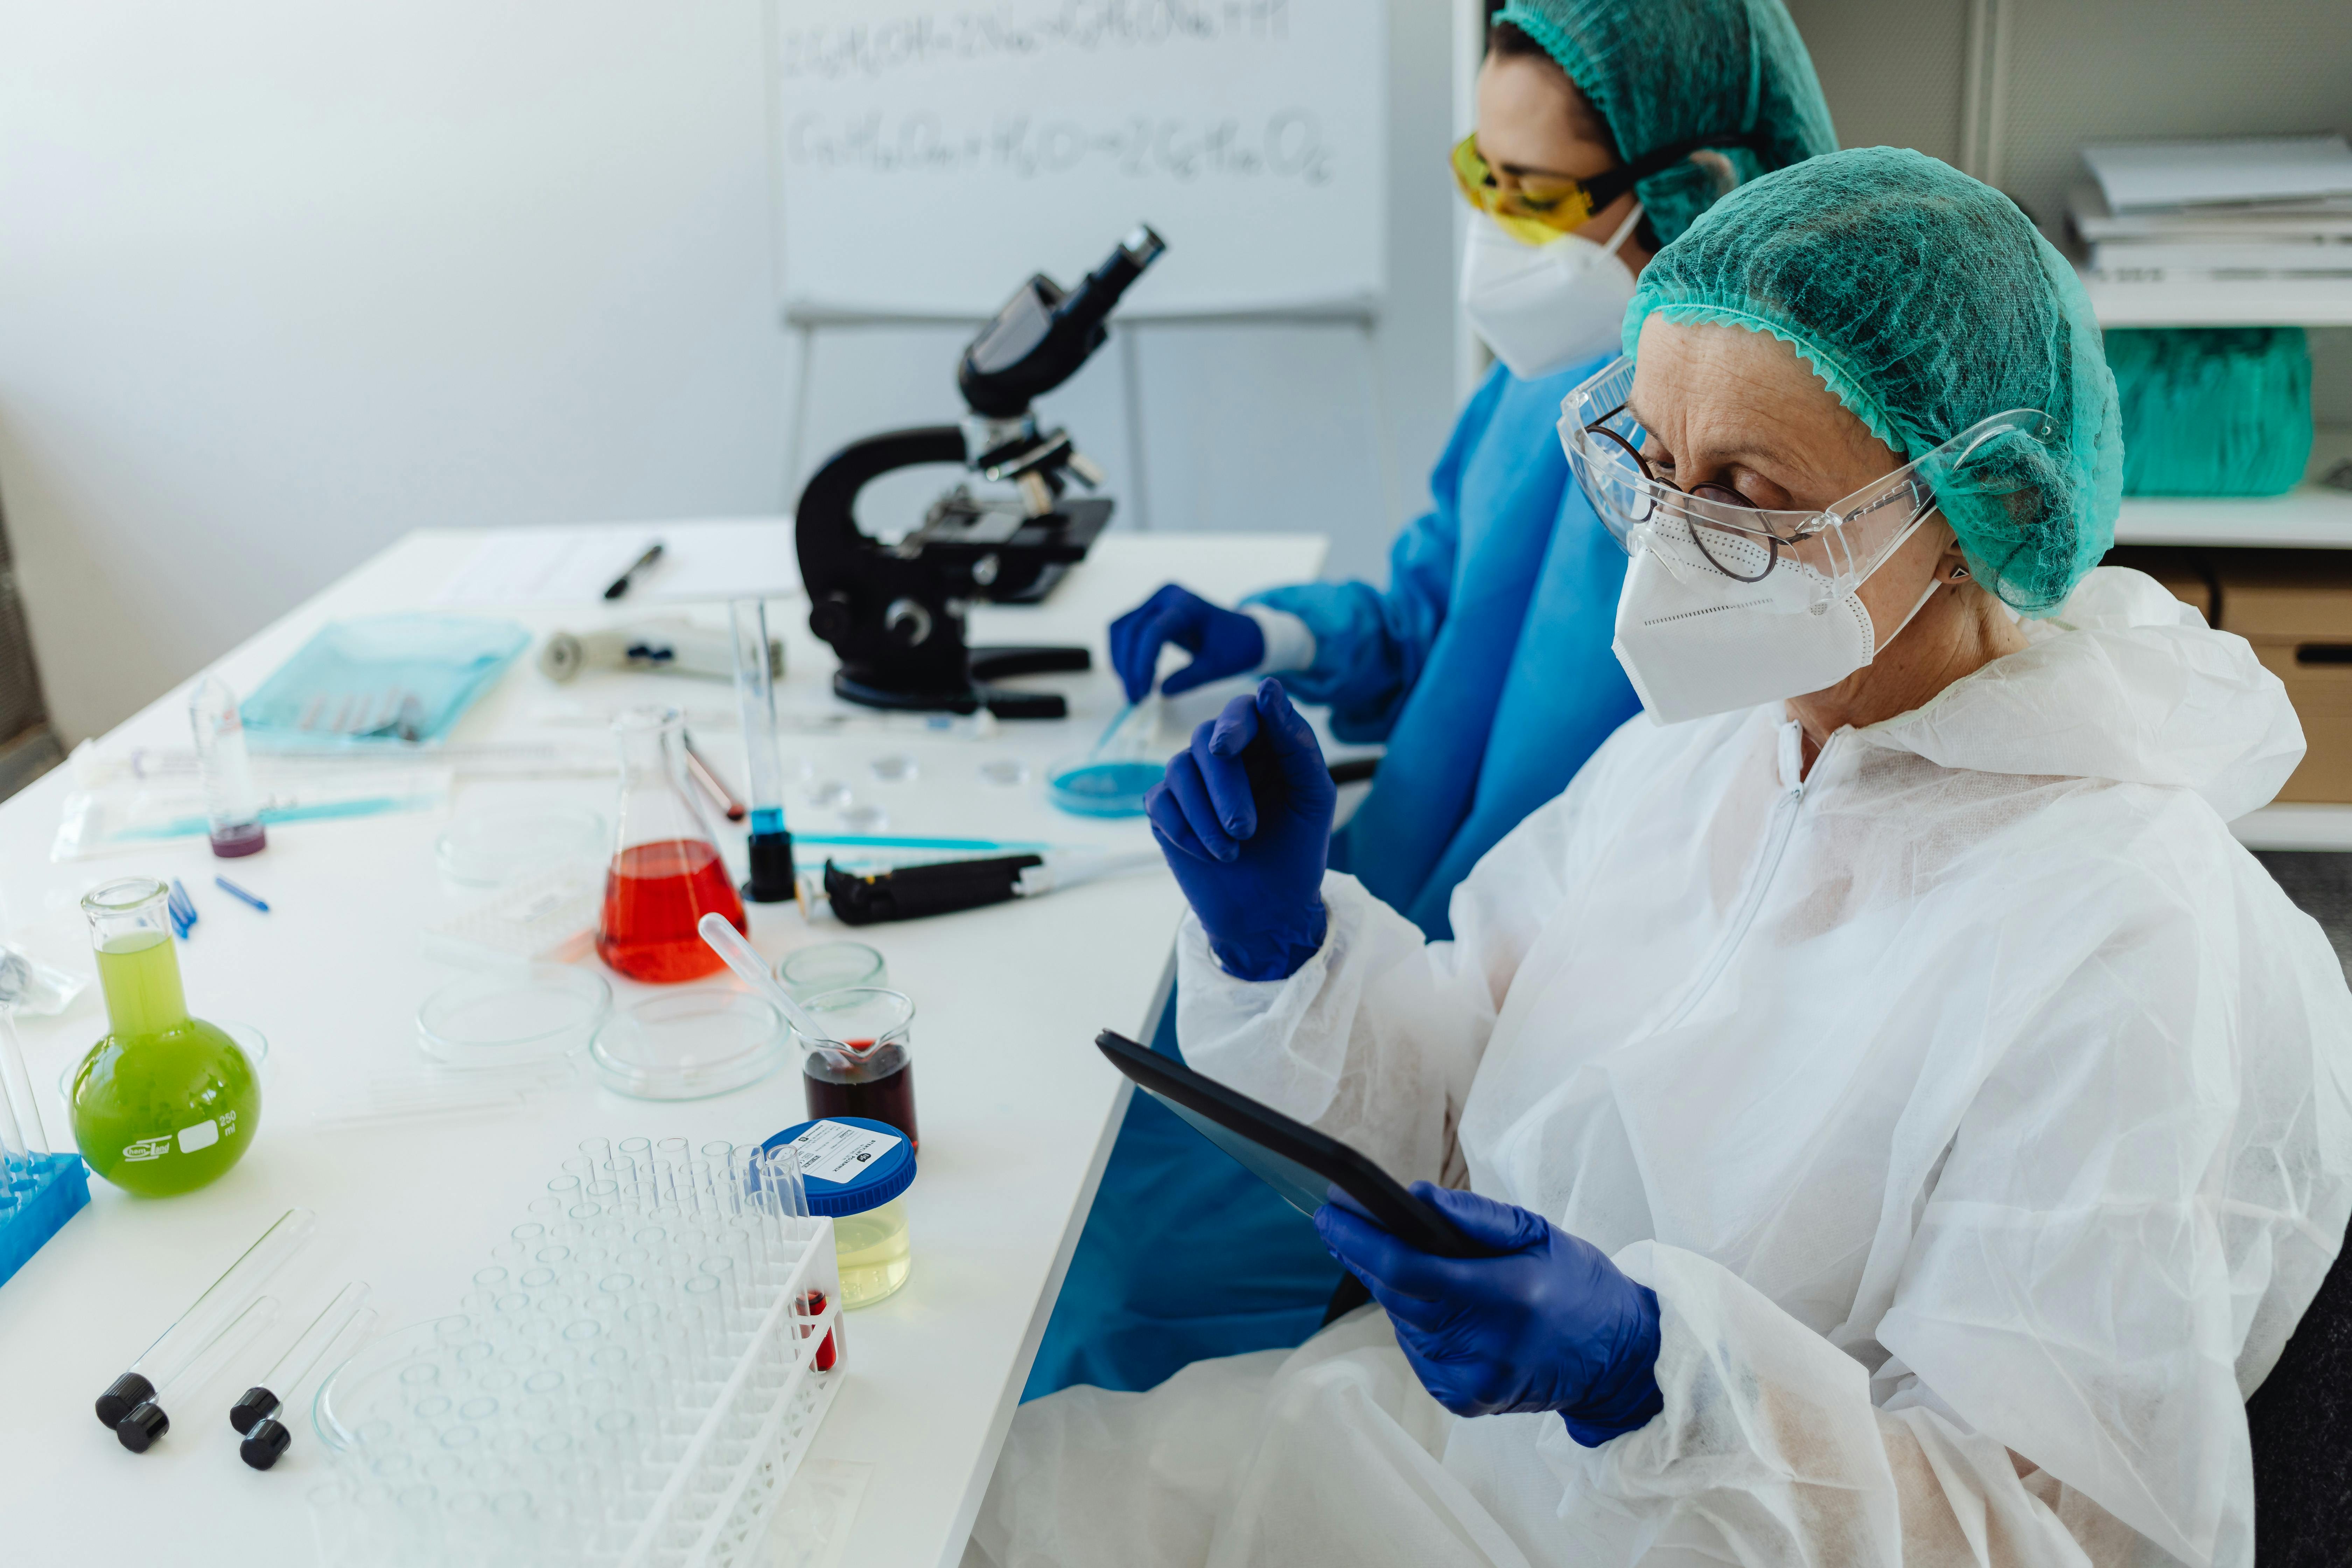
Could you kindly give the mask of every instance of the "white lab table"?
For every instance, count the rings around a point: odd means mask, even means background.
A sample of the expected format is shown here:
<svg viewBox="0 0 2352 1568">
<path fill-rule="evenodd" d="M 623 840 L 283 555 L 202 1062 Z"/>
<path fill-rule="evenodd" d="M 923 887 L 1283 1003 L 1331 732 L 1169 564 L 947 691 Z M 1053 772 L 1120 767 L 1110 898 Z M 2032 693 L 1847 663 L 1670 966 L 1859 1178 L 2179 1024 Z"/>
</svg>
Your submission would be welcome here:
<svg viewBox="0 0 2352 1568">
<path fill-rule="evenodd" d="M 270 1288 L 301 1318 L 347 1279 L 370 1279 L 387 1327 L 452 1310 L 469 1276 L 583 1136 L 757 1139 L 804 1117 L 796 1071 L 701 1102 L 660 1104 L 622 1099 L 583 1073 L 508 1117 L 331 1128 L 374 1080 L 417 1072 L 416 1005 L 460 972 L 421 954 L 417 933 L 478 896 L 443 883 L 433 856 L 447 811 L 282 826 L 257 858 L 215 863 L 199 839 L 142 854 L 52 865 L 47 855 L 71 770 L 62 768 L 0 806 L 0 891 L 8 925 L 45 955 L 75 952 L 80 892 L 120 874 L 183 877 L 203 914 L 181 957 L 193 1011 L 259 1027 L 272 1046 L 260 1134 L 240 1166 L 207 1190 L 167 1200 L 135 1199 L 93 1178 L 91 1204 L 0 1291 L 0 1557 L 30 1565 L 130 1554 L 186 1563 L 309 1563 L 314 1557 L 306 1496 L 327 1468 L 303 1398 L 293 1450 L 267 1475 L 239 1464 L 225 1416 L 234 1369 L 145 1457 L 129 1455 L 91 1415 L 91 1399 L 236 1252 L 289 1205 L 318 1211 L 319 1237 Z M 1090 1044 L 1099 1027 L 1139 1030 L 1155 1002 L 1181 899 L 1157 870 L 989 910 L 854 933 L 830 923 L 813 930 L 793 906 L 751 906 L 754 942 L 767 956 L 824 936 L 856 934 L 884 951 L 893 981 L 916 999 L 921 1173 L 909 1195 L 915 1268 L 902 1292 L 846 1320 L 846 1378 L 814 1452 L 873 1468 L 843 1561 L 875 1568 L 957 1562 L 1116 1131 L 1126 1088 Z M 1140 821 L 1096 822 L 1055 813 L 1042 795 L 1046 764 L 1086 749 L 1118 704 L 1104 659 L 1106 621 L 1171 576 L 1221 598 L 1315 575 L 1325 548 L 1318 537 L 1110 535 L 1043 606 L 975 611 L 975 641 L 1088 643 L 1096 672 L 1035 681 L 1071 694 L 1069 721 L 1006 725 L 986 741 L 874 731 L 783 739 L 789 773 L 802 758 L 888 813 L 888 829 L 1135 848 L 1150 843 Z M 425 606 L 475 547 L 477 535 L 433 530 L 412 534 L 220 660 L 223 677 L 247 692 L 320 625 L 336 616 Z M 459 725 L 458 742 L 545 732 L 571 704 L 575 743 L 598 743 L 577 712 L 644 698 L 731 711 L 725 684 L 614 673 L 556 688 L 524 657 Z M 55 1079 L 105 1028 L 95 985 L 66 1015 L 21 1028 L 55 1143 L 66 1142 Z M 782 707 L 829 706 L 832 654 L 806 633 L 803 604 L 777 600 L 770 628 L 790 643 Z M 610 779 L 458 780 L 452 810 L 558 801 L 613 809 Z M 168 693 L 100 744 L 185 745 L 185 688 Z M 540 631 L 632 618 L 626 603 L 497 610 Z M 787 815 L 800 832 L 843 831 L 836 811 L 810 806 L 794 785 Z M 740 784 L 737 738 L 705 722 L 698 740 Z M 1011 755 L 1032 763 L 1026 786 L 985 783 L 979 764 Z M 212 887 L 216 868 L 269 899 L 264 916 Z M 886 753 L 917 758 L 918 779 L 883 784 L 870 765 Z M 1186 720 L 1213 710 L 1223 689 L 1188 698 Z M 617 1006 L 650 990 L 614 977 Z M 740 870 L 740 830 L 721 839 Z"/>
</svg>

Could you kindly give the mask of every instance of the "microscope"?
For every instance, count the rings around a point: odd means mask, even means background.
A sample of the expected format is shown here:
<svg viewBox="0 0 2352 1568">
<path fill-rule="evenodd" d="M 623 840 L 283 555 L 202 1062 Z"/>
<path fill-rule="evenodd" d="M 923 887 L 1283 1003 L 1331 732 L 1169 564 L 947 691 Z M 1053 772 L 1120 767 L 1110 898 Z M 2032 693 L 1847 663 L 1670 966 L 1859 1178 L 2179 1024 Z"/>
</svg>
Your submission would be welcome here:
<svg viewBox="0 0 2352 1568">
<path fill-rule="evenodd" d="M 1002 719 L 1064 717 L 1067 708 L 1061 695 L 995 685 L 1003 677 L 1087 669 L 1089 652 L 1078 647 L 971 647 L 966 636 L 966 614 L 972 602 L 1033 603 L 1042 599 L 1108 524 L 1114 503 L 1105 497 L 1065 498 L 1071 483 L 1093 491 L 1104 478 L 1062 429 L 1041 429 L 1031 402 L 1066 382 L 1108 339 L 1106 319 L 1129 285 L 1165 250 L 1164 241 L 1147 226 L 1138 226 L 1097 269 L 1066 292 L 1043 273 L 1031 277 L 962 353 L 956 380 L 970 414 L 960 423 L 878 433 L 854 442 L 831 457 L 808 481 L 796 508 L 796 542 L 813 631 L 840 655 L 834 689 L 845 700 L 885 709 L 971 713 L 983 708 Z M 956 463 L 1012 493 L 979 498 L 961 481 L 933 503 L 919 527 L 892 544 L 863 533 L 853 516 L 856 494 L 870 480 L 903 467 Z"/>
</svg>

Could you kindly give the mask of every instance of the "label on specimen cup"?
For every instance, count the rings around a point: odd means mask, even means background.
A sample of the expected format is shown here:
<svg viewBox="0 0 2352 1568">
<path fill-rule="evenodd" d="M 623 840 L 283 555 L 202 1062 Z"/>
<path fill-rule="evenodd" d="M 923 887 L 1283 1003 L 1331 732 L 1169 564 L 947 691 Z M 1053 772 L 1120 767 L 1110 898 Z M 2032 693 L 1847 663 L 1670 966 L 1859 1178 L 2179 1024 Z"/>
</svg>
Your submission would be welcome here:
<svg viewBox="0 0 2352 1568">
<path fill-rule="evenodd" d="M 894 1135 L 822 1120 L 793 1141 L 792 1146 L 798 1155 L 803 1177 L 838 1184 L 853 1181 L 857 1173 L 902 1141 Z"/>
</svg>

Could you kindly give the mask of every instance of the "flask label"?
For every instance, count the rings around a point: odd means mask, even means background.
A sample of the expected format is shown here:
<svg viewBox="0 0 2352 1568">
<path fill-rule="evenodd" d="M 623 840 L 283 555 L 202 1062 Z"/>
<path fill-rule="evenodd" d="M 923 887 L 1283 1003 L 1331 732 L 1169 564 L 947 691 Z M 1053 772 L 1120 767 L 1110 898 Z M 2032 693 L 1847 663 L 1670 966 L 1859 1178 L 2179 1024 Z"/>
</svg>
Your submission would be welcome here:
<svg viewBox="0 0 2352 1568">
<path fill-rule="evenodd" d="M 215 1120 L 208 1119 L 179 1131 L 177 1137 L 179 1150 L 184 1154 L 194 1152 L 212 1146 L 219 1142 L 220 1130 Z"/>
</svg>

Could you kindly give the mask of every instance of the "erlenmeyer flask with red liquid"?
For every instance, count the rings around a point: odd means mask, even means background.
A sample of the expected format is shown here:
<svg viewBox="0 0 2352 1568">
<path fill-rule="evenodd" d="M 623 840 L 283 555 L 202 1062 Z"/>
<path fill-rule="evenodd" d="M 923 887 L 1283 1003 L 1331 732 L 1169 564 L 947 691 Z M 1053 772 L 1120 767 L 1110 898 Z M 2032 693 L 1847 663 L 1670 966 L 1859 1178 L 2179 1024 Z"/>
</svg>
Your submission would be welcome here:
<svg viewBox="0 0 2352 1568">
<path fill-rule="evenodd" d="M 712 831 L 688 788 L 685 769 L 683 719 L 676 709 L 641 708 L 623 713 L 614 723 L 623 765 L 615 848 L 608 873 L 596 943 L 598 954 L 615 972 L 642 982 L 663 984 L 698 979 L 723 967 L 719 958 L 696 930 L 703 914 L 718 911 L 740 931 L 749 931 L 742 903 L 721 858 Z"/>
</svg>

